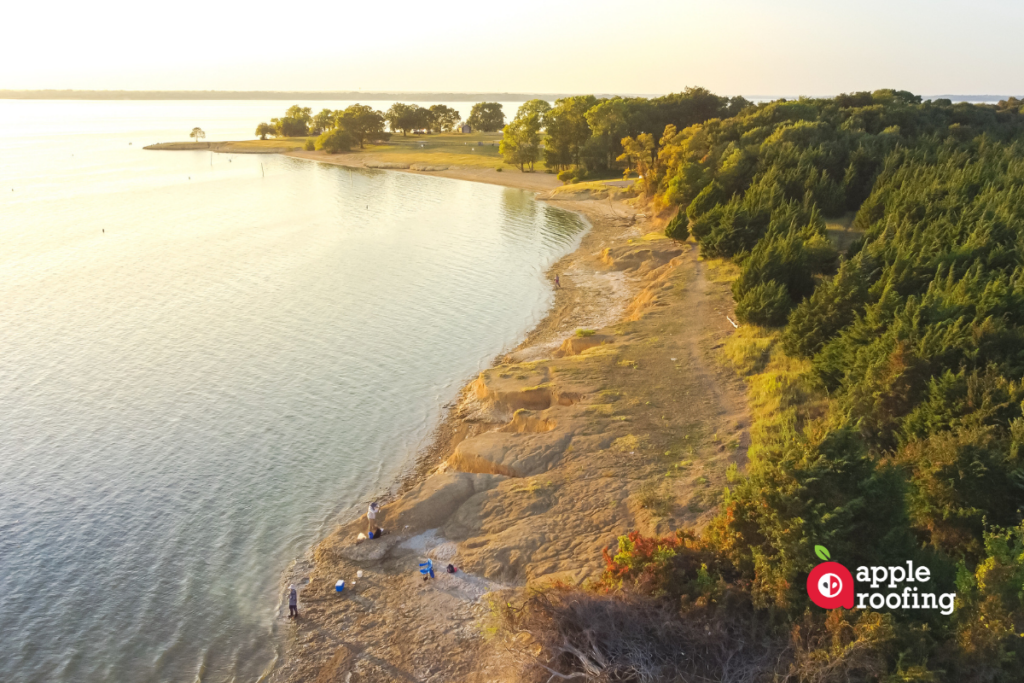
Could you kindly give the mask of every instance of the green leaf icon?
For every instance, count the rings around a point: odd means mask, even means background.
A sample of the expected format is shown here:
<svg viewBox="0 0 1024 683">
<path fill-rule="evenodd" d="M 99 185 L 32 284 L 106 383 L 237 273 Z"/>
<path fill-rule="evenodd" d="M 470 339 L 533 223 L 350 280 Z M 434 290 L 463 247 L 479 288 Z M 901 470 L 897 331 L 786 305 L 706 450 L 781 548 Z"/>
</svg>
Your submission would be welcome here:
<svg viewBox="0 0 1024 683">
<path fill-rule="evenodd" d="M 815 545 L 814 550 L 817 557 L 824 561 L 830 560 L 830 554 L 827 549 L 823 546 L 819 545 Z"/>
</svg>

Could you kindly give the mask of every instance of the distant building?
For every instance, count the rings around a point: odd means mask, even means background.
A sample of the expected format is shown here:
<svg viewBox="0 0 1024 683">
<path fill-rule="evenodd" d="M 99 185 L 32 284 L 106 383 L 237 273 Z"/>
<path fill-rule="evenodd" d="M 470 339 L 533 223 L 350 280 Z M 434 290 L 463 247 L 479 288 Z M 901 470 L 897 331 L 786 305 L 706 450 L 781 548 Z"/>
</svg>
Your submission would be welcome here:
<svg viewBox="0 0 1024 683">
<path fill-rule="evenodd" d="M 472 130 L 471 126 L 467 123 L 463 123 L 459 128 L 459 132 L 464 134 L 468 134 L 472 132 Z"/>
</svg>

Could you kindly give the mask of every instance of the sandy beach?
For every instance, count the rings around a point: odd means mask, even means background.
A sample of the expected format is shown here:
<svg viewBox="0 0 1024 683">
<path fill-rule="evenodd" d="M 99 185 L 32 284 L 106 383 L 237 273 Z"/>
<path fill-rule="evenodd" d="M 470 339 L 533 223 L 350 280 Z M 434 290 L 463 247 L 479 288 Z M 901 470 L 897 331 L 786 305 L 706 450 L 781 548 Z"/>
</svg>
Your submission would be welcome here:
<svg viewBox="0 0 1024 683">
<path fill-rule="evenodd" d="M 300 619 L 288 626 L 286 654 L 270 676 L 273 681 L 516 681 L 520 665 L 491 633 L 489 601 L 523 587 L 553 581 L 580 582 L 601 574 L 603 548 L 614 547 L 617 537 L 635 528 L 652 534 L 702 526 L 716 508 L 728 465 L 745 461 L 749 422 L 742 383 L 719 359 L 717 348 L 729 331 L 732 302 L 726 280 L 698 260 L 695 246 L 662 237 L 664 218 L 647 217 L 644 207 L 604 192 L 563 190 L 554 175 L 453 167 L 429 171 L 391 166 L 386 168 L 538 191 L 538 199 L 583 215 L 592 226 L 576 251 L 554 264 L 547 277 L 561 280 L 552 310 L 518 347 L 466 386 L 392 499 L 386 499 L 379 521 L 387 533 L 377 540 L 358 540 L 367 525 L 365 516 L 337 527 L 284 580 L 300 584 Z M 299 151 L 288 156 L 355 167 L 375 167 L 372 157 Z M 423 582 L 418 564 L 432 560 L 437 578 Z M 342 594 L 334 590 L 339 578 L 347 582 Z M 453 575 L 443 571 L 449 563 L 459 568 Z"/>
<path fill-rule="evenodd" d="M 356 168 L 371 168 L 437 176 L 498 185 L 541 192 L 552 190 L 563 185 L 554 174 L 542 173 L 522 173 L 517 170 L 507 171 L 498 171 L 492 168 L 478 168 L 462 166 L 432 166 L 420 164 L 386 161 L 376 158 L 371 154 L 350 153 L 346 154 L 329 154 L 324 152 L 299 150 L 287 152 L 285 156 Z"/>
</svg>

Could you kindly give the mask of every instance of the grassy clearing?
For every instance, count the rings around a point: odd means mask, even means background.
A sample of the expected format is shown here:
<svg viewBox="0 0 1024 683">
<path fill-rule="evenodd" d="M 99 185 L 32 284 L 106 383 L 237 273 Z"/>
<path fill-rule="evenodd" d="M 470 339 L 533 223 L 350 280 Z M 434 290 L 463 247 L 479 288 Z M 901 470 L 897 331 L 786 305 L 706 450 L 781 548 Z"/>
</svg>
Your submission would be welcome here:
<svg viewBox="0 0 1024 683">
<path fill-rule="evenodd" d="M 476 133 L 467 134 L 447 133 L 431 135 L 393 135 L 389 143 L 369 145 L 363 150 L 352 150 L 356 153 L 370 155 L 383 162 L 492 168 L 502 167 L 509 172 L 515 168 L 504 164 L 499 148 L 501 133 Z M 543 172 L 545 168 L 541 160 L 535 166 L 535 172 Z"/>
<path fill-rule="evenodd" d="M 608 185 L 602 180 L 598 180 L 564 185 L 555 189 L 550 192 L 554 196 L 560 195 L 564 198 L 586 195 L 589 199 L 598 199 L 613 198 L 619 194 L 622 193 L 623 189 Z"/>
<path fill-rule="evenodd" d="M 708 281 L 716 283 L 732 283 L 739 275 L 742 269 L 733 262 L 721 259 L 711 259 L 704 262 Z"/>
<path fill-rule="evenodd" d="M 232 150 L 236 149 L 240 151 L 246 150 L 250 150 L 254 151 L 266 149 L 279 150 L 277 149 L 298 150 L 302 150 L 307 139 L 315 139 L 315 137 L 296 137 L 294 138 L 272 138 L 265 140 L 250 140 L 233 142 L 229 143 Z"/>
<path fill-rule="evenodd" d="M 367 156 L 382 162 L 444 166 L 459 166 L 496 169 L 500 167 L 506 171 L 519 170 L 504 163 L 499 151 L 501 133 L 477 133 L 468 134 L 448 133 L 429 135 L 393 135 L 389 142 L 380 144 L 367 144 L 364 149 L 355 148 L 350 153 Z M 232 150 L 244 151 L 273 150 L 302 150 L 307 139 L 315 139 L 315 136 L 290 138 L 273 138 L 266 140 L 250 140 L 229 143 Z M 545 167 L 542 160 L 535 164 L 535 172 L 545 172 Z"/>
<path fill-rule="evenodd" d="M 807 422 L 824 414 L 827 401 L 825 396 L 812 381 L 810 361 L 790 357 L 780 348 L 780 331 L 752 326 L 743 326 L 724 343 L 724 353 L 739 374 L 744 376 L 748 384 L 750 405 L 753 419 L 749 457 L 754 459 L 765 449 L 788 440 L 794 435 L 802 431 Z"/>
<path fill-rule="evenodd" d="M 853 242 L 863 236 L 864 231 L 852 228 L 852 224 L 856 214 L 851 212 L 841 217 L 835 219 L 827 220 L 825 225 L 828 238 L 839 251 L 846 251 Z"/>
</svg>

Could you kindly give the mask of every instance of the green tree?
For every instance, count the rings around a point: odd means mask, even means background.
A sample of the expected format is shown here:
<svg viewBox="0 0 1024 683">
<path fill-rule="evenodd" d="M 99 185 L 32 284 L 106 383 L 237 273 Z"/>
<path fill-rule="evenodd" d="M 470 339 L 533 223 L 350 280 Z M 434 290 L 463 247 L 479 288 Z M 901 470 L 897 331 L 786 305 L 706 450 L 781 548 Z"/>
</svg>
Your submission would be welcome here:
<svg viewBox="0 0 1024 683">
<path fill-rule="evenodd" d="M 616 160 L 625 161 L 637 172 L 644 188 L 645 196 L 650 196 L 657 185 L 657 163 L 658 159 L 653 136 L 648 133 L 643 133 L 634 138 L 626 137 L 621 142 L 623 152 Z"/>
<path fill-rule="evenodd" d="M 325 131 L 333 127 L 336 113 L 326 108 L 311 118 L 309 125 L 309 132 L 313 135 L 319 135 Z"/>
<path fill-rule="evenodd" d="M 610 168 L 615 160 L 627 161 L 622 157 L 625 138 L 637 138 L 645 133 L 651 136 L 652 150 L 655 155 L 657 139 L 663 134 L 661 129 L 656 130 L 651 121 L 651 109 L 649 100 L 642 98 L 622 98 L 618 97 L 600 101 L 588 110 L 585 116 L 591 131 L 591 137 L 585 146 L 586 152 L 587 164 L 595 169 Z"/>
<path fill-rule="evenodd" d="M 326 152 L 332 154 L 349 151 L 356 141 L 351 134 L 344 130 L 338 129 L 333 129 L 321 135 L 316 139 L 315 148 Z"/>
<path fill-rule="evenodd" d="M 547 135 L 544 153 L 546 166 L 551 169 L 560 170 L 580 165 L 582 149 L 590 138 L 591 132 L 586 116 L 587 111 L 597 103 L 597 97 L 589 96 L 575 96 L 556 100 L 554 107 L 546 114 L 544 119 Z"/>
<path fill-rule="evenodd" d="M 194 127 L 190 133 L 190 137 L 194 139 L 197 143 L 200 139 L 204 139 L 206 136 L 204 131 L 199 127 Z"/>
<path fill-rule="evenodd" d="M 433 132 L 449 132 L 453 131 L 461 119 L 460 113 L 452 108 L 442 104 L 437 104 L 430 107 L 429 126 Z"/>
<path fill-rule="evenodd" d="M 547 101 L 540 99 L 533 99 L 522 104 L 518 109 L 516 113 L 516 118 L 522 118 L 534 112 L 539 115 L 542 127 L 544 124 L 544 117 L 551 108 L 551 106 Z"/>
<path fill-rule="evenodd" d="M 849 324 L 868 301 L 868 284 L 862 254 L 855 259 L 843 262 L 837 275 L 818 285 L 812 295 L 800 303 L 793 312 L 783 338 L 785 349 L 794 355 L 809 357 L 815 354 L 830 340 Z"/>
<path fill-rule="evenodd" d="M 268 135 L 274 135 L 276 131 L 275 127 L 265 122 L 258 125 L 255 131 L 255 134 L 260 137 L 261 140 L 266 140 Z"/>
<path fill-rule="evenodd" d="M 369 106 L 358 104 L 348 106 L 344 111 L 336 112 L 335 125 L 339 128 L 349 133 L 358 143 L 359 147 L 363 148 L 366 141 L 386 139 L 385 126 L 385 115 Z"/>
<path fill-rule="evenodd" d="M 707 536 L 752 582 L 755 604 L 778 605 L 799 612 L 807 603 L 807 593 L 800 580 L 819 561 L 814 554 L 814 544 L 823 545 L 847 566 L 888 565 L 916 558 L 913 539 L 908 530 L 903 481 L 895 469 L 874 463 L 852 425 L 840 425 L 828 433 L 813 433 L 813 440 L 793 433 L 760 451 L 748 467 L 748 472 L 727 495 L 722 514 L 714 520 Z"/>
<path fill-rule="evenodd" d="M 412 115 L 413 117 L 413 130 L 430 132 L 433 128 L 432 117 L 432 113 L 428 108 L 420 107 L 416 107 Z"/>
<path fill-rule="evenodd" d="M 285 117 L 280 119 L 276 118 L 271 119 L 271 123 L 274 127 L 276 136 L 281 137 L 300 137 L 308 135 L 308 128 L 307 123 L 300 119 L 291 117 Z"/>
<path fill-rule="evenodd" d="M 300 121 L 308 127 L 312 121 L 311 107 L 301 107 L 298 105 L 293 105 L 286 110 L 285 117 Z"/>
<path fill-rule="evenodd" d="M 674 125 L 680 130 L 702 123 L 711 119 L 721 118 L 737 113 L 750 103 L 740 97 L 729 99 L 718 96 L 703 88 L 691 87 L 680 93 L 674 93 L 649 100 L 648 131 L 660 136 L 667 125 Z"/>
<path fill-rule="evenodd" d="M 689 221 L 685 212 L 681 210 L 676 213 L 666 226 L 665 233 L 667 237 L 681 241 L 685 241 L 689 236 Z"/>
<path fill-rule="evenodd" d="M 778 327 L 785 324 L 792 304 L 786 289 L 783 285 L 773 280 L 757 284 L 748 290 L 737 300 L 735 310 L 738 320 L 750 324 L 772 327 Z"/>
<path fill-rule="evenodd" d="M 409 132 L 425 126 L 426 124 L 423 114 L 420 113 L 421 107 L 397 102 L 392 105 L 384 116 L 392 131 L 401 131 L 404 138 Z"/>
<path fill-rule="evenodd" d="M 493 102 L 481 102 L 473 105 L 470 115 L 466 121 L 473 129 L 485 132 L 495 132 L 502 129 L 504 125 L 504 115 L 502 111 L 502 104 Z"/>
<path fill-rule="evenodd" d="M 525 171 L 525 165 L 532 171 L 535 163 L 539 156 L 539 143 L 540 115 L 535 112 L 522 117 L 518 117 L 504 128 L 499 150 L 507 163 L 518 166 L 521 171 Z"/>
</svg>

